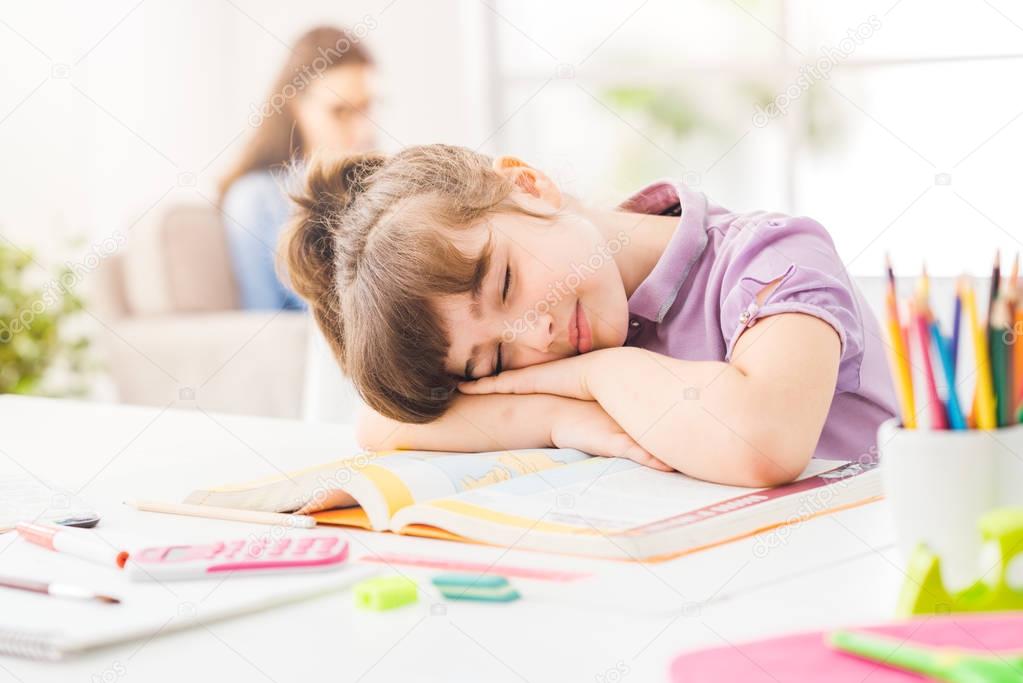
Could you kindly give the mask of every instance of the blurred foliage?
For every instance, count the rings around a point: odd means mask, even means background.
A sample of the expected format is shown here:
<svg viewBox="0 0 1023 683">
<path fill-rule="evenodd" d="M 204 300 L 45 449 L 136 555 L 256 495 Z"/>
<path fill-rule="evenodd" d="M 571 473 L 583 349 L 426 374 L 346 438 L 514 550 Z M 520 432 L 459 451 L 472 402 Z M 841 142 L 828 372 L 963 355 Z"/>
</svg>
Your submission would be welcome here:
<svg viewBox="0 0 1023 683">
<path fill-rule="evenodd" d="M 750 124 L 752 115 L 757 108 L 767 108 L 786 87 L 768 80 L 737 79 L 725 84 L 724 102 L 717 101 L 714 111 L 705 111 L 707 99 L 682 86 L 661 87 L 655 86 L 618 86 L 607 88 L 603 93 L 611 105 L 624 111 L 634 111 L 646 117 L 657 133 L 666 133 L 677 143 L 699 135 L 707 135 L 727 139 L 736 137 Z M 813 83 L 792 105 L 792 109 L 802 108 L 800 143 L 814 149 L 822 149 L 841 137 L 841 121 L 833 105 L 833 100 L 819 83 Z M 722 105 L 732 111 L 721 111 Z"/>
<path fill-rule="evenodd" d="M 74 319 L 82 311 L 82 300 L 72 291 L 78 277 L 68 266 L 55 269 L 46 282 L 36 283 L 32 275 L 40 270 L 32 255 L 0 240 L 0 393 L 55 395 L 81 395 L 87 392 L 86 378 L 90 370 L 89 343 L 86 337 L 72 333 Z M 53 375 L 61 375 L 55 383 Z"/>
<path fill-rule="evenodd" d="M 621 86 L 608 89 L 605 94 L 611 104 L 622 109 L 643 112 L 658 126 L 668 131 L 676 138 L 682 139 L 702 130 L 714 130 L 714 123 L 700 111 L 692 97 L 686 92 L 676 89 L 666 89 L 643 86 Z"/>
</svg>

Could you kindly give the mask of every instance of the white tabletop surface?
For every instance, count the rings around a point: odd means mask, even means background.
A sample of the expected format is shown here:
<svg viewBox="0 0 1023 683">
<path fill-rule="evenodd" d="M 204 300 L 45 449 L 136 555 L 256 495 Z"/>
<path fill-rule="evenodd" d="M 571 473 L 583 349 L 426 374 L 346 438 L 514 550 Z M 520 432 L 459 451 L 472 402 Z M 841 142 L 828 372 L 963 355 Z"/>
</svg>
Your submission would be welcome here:
<svg viewBox="0 0 1023 683">
<path fill-rule="evenodd" d="M 696 647 L 731 645 L 766 635 L 892 619 L 896 595 L 904 575 L 894 550 L 884 503 L 872 503 L 659 564 L 607 562 L 326 527 L 317 530 L 349 539 L 354 556 L 385 552 L 523 566 L 578 569 L 593 576 L 569 584 L 513 580 L 524 596 L 519 602 L 495 605 L 445 602 L 428 585 L 431 572 L 403 566 L 390 568 L 419 580 L 423 591 L 417 605 L 382 613 L 356 610 L 349 591 L 144 641 L 106 648 L 54 664 L 0 656 L 0 681 L 204 681 L 209 680 L 330 681 L 663 681 L 673 656 Z M 356 450 L 350 427 L 195 412 L 0 396 L 0 475 L 30 473 L 80 493 L 104 518 L 95 532 L 111 539 L 200 541 L 250 536 L 253 525 L 137 512 L 121 503 L 128 498 L 181 499 L 194 488 L 255 478 L 339 458 Z M 9 534 L 0 535 L 0 573 L 24 565 L 27 552 L 46 574 L 38 550 Z"/>
</svg>

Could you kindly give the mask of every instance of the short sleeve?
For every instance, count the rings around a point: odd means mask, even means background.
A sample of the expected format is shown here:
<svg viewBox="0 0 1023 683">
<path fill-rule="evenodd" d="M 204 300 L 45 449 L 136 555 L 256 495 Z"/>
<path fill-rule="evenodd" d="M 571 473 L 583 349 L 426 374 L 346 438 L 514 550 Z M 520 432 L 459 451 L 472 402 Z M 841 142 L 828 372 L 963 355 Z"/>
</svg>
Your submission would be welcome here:
<svg viewBox="0 0 1023 683">
<path fill-rule="evenodd" d="M 726 360 L 730 360 L 735 343 L 744 330 L 763 318 L 782 313 L 800 313 L 816 317 L 833 327 L 841 341 L 841 357 L 837 386 L 838 391 L 856 391 L 859 387 L 860 368 L 864 353 L 864 333 L 860 308 L 854 287 L 827 231 L 817 222 L 805 217 L 782 217 L 763 220 L 739 229 L 727 238 L 727 248 L 723 250 L 726 260 L 722 268 L 720 323 L 726 346 Z M 755 299 L 765 286 L 776 281 L 778 286 L 759 305 Z"/>
</svg>

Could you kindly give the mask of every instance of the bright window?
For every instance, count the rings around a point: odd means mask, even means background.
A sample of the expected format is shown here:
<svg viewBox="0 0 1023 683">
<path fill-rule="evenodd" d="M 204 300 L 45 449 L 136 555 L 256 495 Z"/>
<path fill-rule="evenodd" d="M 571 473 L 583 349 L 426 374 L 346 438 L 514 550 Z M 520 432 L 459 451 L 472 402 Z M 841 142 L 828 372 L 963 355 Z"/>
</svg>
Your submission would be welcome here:
<svg viewBox="0 0 1023 683">
<path fill-rule="evenodd" d="M 1023 248 L 1023 222 L 1015 200 L 1023 182 L 1018 155 L 1023 138 L 1023 7 L 1007 2 L 893 0 L 844 3 L 807 0 L 655 0 L 627 3 L 542 3 L 487 0 L 495 78 L 491 95 L 494 132 L 487 151 L 515 153 L 548 170 L 574 194 L 611 203 L 643 184 L 664 175 L 684 178 L 717 202 L 735 210 L 776 209 L 814 217 L 828 227 L 853 274 L 878 274 L 885 249 L 907 273 L 925 259 L 934 274 L 984 273 L 997 246 L 1010 252 Z"/>
</svg>

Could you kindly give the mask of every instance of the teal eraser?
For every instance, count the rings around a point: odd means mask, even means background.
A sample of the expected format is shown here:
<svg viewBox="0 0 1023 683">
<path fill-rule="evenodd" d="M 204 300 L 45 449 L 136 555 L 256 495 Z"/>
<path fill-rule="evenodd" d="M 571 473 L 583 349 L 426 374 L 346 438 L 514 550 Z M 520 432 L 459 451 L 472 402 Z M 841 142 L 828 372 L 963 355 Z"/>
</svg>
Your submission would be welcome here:
<svg viewBox="0 0 1023 683">
<path fill-rule="evenodd" d="M 463 600 L 497 602 L 508 602 L 516 600 L 521 597 L 517 590 L 503 576 L 487 575 L 457 574 L 446 574 L 433 577 L 432 582 L 439 590 L 444 597 L 450 600 Z"/>
</svg>

